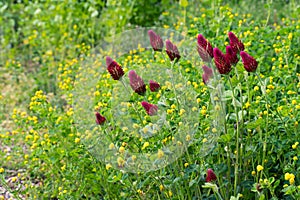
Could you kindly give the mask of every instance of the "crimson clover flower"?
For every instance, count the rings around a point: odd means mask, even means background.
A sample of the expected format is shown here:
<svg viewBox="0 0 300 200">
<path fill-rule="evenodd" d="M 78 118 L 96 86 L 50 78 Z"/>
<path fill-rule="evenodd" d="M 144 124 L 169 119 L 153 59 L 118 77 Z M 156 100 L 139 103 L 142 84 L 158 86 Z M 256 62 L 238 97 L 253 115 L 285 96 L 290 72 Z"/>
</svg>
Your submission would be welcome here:
<svg viewBox="0 0 300 200">
<path fill-rule="evenodd" d="M 144 82 L 140 76 L 138 75 L 137 74 L 134 70 L 130 70 L 128 75 L 130 80 L 130 85 L 133 90 L 138 94 L 143 96 L 146 91 L 146 86 Z"/>
<path fill-rule="evenodd" d="M 178 50 L 177 46 L 173 44 L 170 40 L 166 40 L 166 52 L 168 55 L 171 61 L 173 61 L 176 57 L 177 61 L 181 58 L 179 57 L 181 57 Z"/>
<path fill-rule="evenodd" d="M 156 114 L 158 110 L 158 106 L 153 104 L 151 104 L 145 101 L 142 101 L 141 104 L 144 108 L 145 109 L 147 114 L 151 116 L 155 115 Z"/>
<path fill-rule="evenodd" d="M 243 50 L 242 52 L 241 50 L 240 55 L 242 59 L 243 64 L 246 71 L 250 72 L 254 72 L 257 68 L 258 66 L 258 62 L 251 56 L 245 52 Z"/>
<path fill-rule="evenodd" d="M 150 90 L 151 92 L 155 92 L 159 90 L 160 86 L 160 84 L 155 81 L 151 80 L 149 82 Z"/>
<path fill-rule="evenodd" d="M 244 44 L 241 42 L 242 41 L 238 39 L 234 33 L 230 32 L 229 31 L 228 36 L 230 41 L 230 45 L 235 53 L 237 53 L 244 50 Z"/>
<path fill-rule="evenodd" d="M 207 171 L 206 182 L 212 182 L 216 180 L 217 180 L 217 178 L 213 170 L 209 168 Z"/>
<path fill-rule="evenodd" d="M 236 51 L 235 53 L 231 46 L 226 46 L 226 52 L 225 56 L 228 61 L 231 65 L 235 65 L 237 64 L 239 60 L 237 56 L 237 55 Z"/>
<path fill-rule="evenodd" d="M 217 48 L 214 48 L 213 51 L 214 56 L 214 60 L 216 67 L 218 70 L 220 74 L 228 74 L 231 70 L 232 69 L 230 64 L 223 53 Z"/>
<path fill-rule="evenodd" d="M 124 72 L 122 68 L 118 63 L 108 56 L 106 58 L 106 64 L 108 72 L 109 72 L 114 80 L 118 80 L 121 79 L 124 74 Z"/>
<path fill-rule="evenodd" d="M 205 65 L 202 67 L 202 68 L 204 72 L 202 76 L 202 79 L 205 84 L 207 84 L 209 80 L 213 75 L 213 73 L 212 69 Z"/>
<path fill-rule="evenodd" d="M 98 112 L 95 113 L 96 118 L 96 122 L 98 125 L 102 125 L 106 120 L 107 119 Z"/>
<path fill-rule="evenodd" d="M 206 40 L 202 34 L 199 34 L 197 38 L 197 50 L 199 55 L 204 62 L 208 62 L 212 59 L 214 55 L 213 54 L 213 49 L 211 44 Z"/>
<path fill-rule="evenodd" d="M 148 34 L 150 41 L 150 43 L 154 51 L 162 51 L 164 44 L 162 38 L 152 30 L 150 30 L 149 29 Z"/>
</svg>

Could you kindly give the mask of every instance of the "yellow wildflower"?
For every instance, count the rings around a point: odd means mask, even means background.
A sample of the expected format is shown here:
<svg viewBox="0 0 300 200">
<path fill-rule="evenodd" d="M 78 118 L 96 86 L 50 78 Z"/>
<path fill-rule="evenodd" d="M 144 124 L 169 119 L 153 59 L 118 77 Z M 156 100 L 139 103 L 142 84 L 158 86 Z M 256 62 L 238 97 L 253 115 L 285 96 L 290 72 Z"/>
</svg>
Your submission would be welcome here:
<svg viewBox="0 0 300 200">
<path fill-rule="evenodd" d="M 257 168 L 258 173 L 259 172 L 263 170 L 264 169 L 262 165 L 258 165 Z"/>
</svg>

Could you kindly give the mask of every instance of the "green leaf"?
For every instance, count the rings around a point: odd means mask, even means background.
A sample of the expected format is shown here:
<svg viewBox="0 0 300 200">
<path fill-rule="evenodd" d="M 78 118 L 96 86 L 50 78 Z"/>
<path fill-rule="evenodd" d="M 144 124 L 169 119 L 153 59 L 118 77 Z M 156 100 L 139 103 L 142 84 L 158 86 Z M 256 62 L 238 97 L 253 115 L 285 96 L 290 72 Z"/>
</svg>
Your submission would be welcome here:
<svg viewBox="0 0 300 200">
<path fill-rule="evenodd" d="M 248 129 L 254 129 L 262 125 L 264 121 L 262 118 L 260 118 L 255 121 L 248 123 L 247 126 Z"/>
<path fill-rule="evenodd" d="M 273 186 L 274 190 L 280 183 L 280 180 L 277 180 L 274 184 L 274 188 Z"/>
<path fill-rule="evenodd" d="M 263 194 L 261 194 L 259 198 L 259 200 L 265 200 L 265 195 Z"/>
<path fill-rule="evenodd" d="M 232 96 L 233 94 L 231 90 L 226 90 L 228 91 L 225 91 L 223 96 L 222 99 L 224 101 L 231 100 L 232 98 Z"/>
<path fill-rule="evenodd" d="M 189 183 L 189 187 L 191 187 L 197 183 L 197 181 L 195 180 L 191 180 Z"/>
<path fill-rule="evenodd" d="M 223 142 L 226 143 L 230 141 L 231 139 L 231 135 L 229 134 L 225 134 L 221 136 L 220 135 L 219 142 Z"/>
</svg>

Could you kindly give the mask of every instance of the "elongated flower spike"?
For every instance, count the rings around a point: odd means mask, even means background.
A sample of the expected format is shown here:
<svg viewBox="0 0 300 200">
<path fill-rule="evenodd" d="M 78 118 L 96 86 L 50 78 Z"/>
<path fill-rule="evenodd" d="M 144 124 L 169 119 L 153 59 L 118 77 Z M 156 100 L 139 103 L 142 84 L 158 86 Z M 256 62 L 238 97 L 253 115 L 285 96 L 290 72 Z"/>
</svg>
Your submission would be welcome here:
<svg viewBox="0 0 300 200">
<path fill-rule="evenodd" d="M 144 82 L 141 77 L 137 75 L 137 74 L 134 70 L 130 70 L 132 71 L 129 71 L 128 75 L 130 80 L 130 85 L 133 90 L 138 94 L 140 95 L 144 95 L 146 91 L 146 86 Z"/>
<path fill-rule="evenodd" d="M 217 178 L 213 170 L 209 168 L 207 171 L 206 182 L 212 182 L 217 180 Z"/>
<path fill-rule="evenodd" d="M 236 36 L 233 32 L 229 32 L 228 35 L 230 41 L 230 45 L 235 53 L 239 53 L 239 52 L 244 50 L 244 45 Z"/>
<path fill-rule="evenodd" d="M 156 114 L 158 110 L 158 106 L 153 104 L 151 104 L 147 102 L 143 101 L 142 103 L 141 101 L 141 104 L 144 108 L 145 109 L 147 114 L 151 116 L 156 115 Z"/>
<path fill-rule="evenodd" d="M 197 38 L 197 50 L 199 55 L 204 62 L 210 62 L 214 55 L 213 54 L 213 49 L 211 44 L 206 40 L 202 34 L 199 34 Z"/>
<path fill-rule="evenodd" d="M 155 82 L 157 81 L 150 80 L 149 82 L 150 90 L 151 92 L 155 92 L 159 90 L 160 86 L 159 83 Z"/>
<path fill-rule="evenodd" d="M 220 74 L 228 74 L 231 70 L 232 69 L 230 64 L 223 53 L 217 48 L 214 48 L 213 51 L 214 56 L 214 60 L 216 67 L 218 70 Z"/>
<path fill-rule="evenodd" d="M 148 34 L 150 41 L 150 43 L 154 51 L 162 51 L 164 44 L 162 38 L 152 30 L 150 30 L 149 29 Z"/>
<path fill-rule="evenodd" d="M 124 74 L 124 72 L 122 68 L 118 63 L 108 56 L 106 58 L 106 64 L 108 72 L 109 72 L 114 80 L 120 80 Z"/>
<path fill-rule="evenodd" d="M 209 80 L 213 75 L 213 73 L 212 69 L 205 65 L 202 67 L 202 68 L 204 72 L 202 76 L 202 79 L 205 84 L 207 84 Z"/>
<path fill-rule="evenodd" d="M 166 40 L 166 52 L 168 55 L 171 61 L 173 61 L 176 57 L 177 61 L 181 58 L 179 57 L 181 57 L 178 50 L 177 46 L 173 44 L 170 40 Z"/>
<path fill-rule="evenodd" d="M 102 125 L 106 120 L 107 119 L 98 112 L 95 113 L 96 118 L 96 122 L 98 125 Z"/>
<path fill-rule="evenodd" d="M 236 52 L 234 52 L 231 46 L 226 46 L 226 52 L 225 56 L 227 60 L 231 65 L 235 65 L 237 64 L 239 60 L 237 56 Z"/>
<path fill-rule="evenodd" d="M 251 56 L 245 52 L 243 50 L 242 52 L 241 50 L 240 55 L 242 59 L 243 64 L 246 71 L 251 72 L 257 71 L 256 70 L 258 66 L 258 62 Z"/>
</svg>

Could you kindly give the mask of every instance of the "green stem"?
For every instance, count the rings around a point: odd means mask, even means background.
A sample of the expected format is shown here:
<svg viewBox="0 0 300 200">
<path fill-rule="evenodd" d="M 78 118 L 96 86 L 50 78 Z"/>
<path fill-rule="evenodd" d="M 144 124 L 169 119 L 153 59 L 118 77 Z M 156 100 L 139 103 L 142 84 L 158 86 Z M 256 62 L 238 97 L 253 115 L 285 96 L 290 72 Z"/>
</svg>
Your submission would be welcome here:
<svg viewBox="0 0 300 200">
<path fill-rule="evenodd" d="M 213 88 L 217 90 L 217 97 L 219 98 L 218 102 L 220 102 L 221 110 L 221 117 L 224 117 L 224 120 L 215 119 L 217 120 L 217 122 L 221 121 L 221 125 L 218 126 L 222 126 L 223 124 L 224 130 L 224 134 L 227 135 L 228 131 L 227 127 L 226 110 L 225 104 L 222 101 L 222 90 L 221 86 L 224 84 L 220 83 L 221 78 L 219 73 L 217 71 L 212 62 L 209 62 L 208 65 L 213 71 L 213 80 L 212 80 L 209 82 L 214 81 L 211 83 Z M 227 171 L 227 180 L 229 180 L 231 179 L 230 174 L 231 170 L 230 149 L 230 142 L 227 142 L 227 149 L 226 153 L 227 165 L 228 170 Z M 221 192 L 224 194 L 228 194 L 228 192 L 222 190 Z M 227 186 L 227 190 L 229 191 L 230 185 L 229 183 Z M 212 99 L 212 102 L 214 102 L 214 99 Z M 211 98 L 213 98 L 212 96 Z"/>
<path fill-rule="evenodd" d="M 236 65 L 235 68 L 235 72 L 238 82 L 238 87 L 240 95 L 241 111 L 241 119 L 239 121 L 237 128 L 241 129 L 243 132 L 244 128 L 244 118 L 243 114 L 244 116 L 243 109 L 243 97 L 242 88 L 241 84 L 242 80 L 240 80 L 240 78 Z M 240 156 L 239 162 L 239 166 L 245 166 L 242 164 L 243 152 L 243 148 L 242 144 L 243 146 L 242 140 L 243 142 L 242 134 L 239 135 L 239 139 L 241 142 L 240 153 L 239 158 Z M 242 124 L 241 125 L 241 126 L 238 125 Z"/>
<path fill-rule="evenodd" d="M 267 145 L 268 132 L 269 122 L 269 107 L 270 105 L 268 100 L 266 91 L 262 92 L 264 93 L 265 100 L 267 105 L 266 106 L 267 111 L 266 124 L 266 132 L 263 143 L 263 150 L 262 165 L 264 168 L 264 163 L 266 155 Z M 258 78 L 260 82 L 263 85 L 264 91 L 266 87 L 265 86 L 262 81 L 260 77 L 257 73 L 255 73 Z M 261 179 L 262 177 L 262 172 L 261 174 Z"/>
<path fill-rule="evenodd" d="M 232 92 L 232 96 L 233 104 L 236 116 L 236 145 L 235 160 L 234 177 L 234 195 L 238 194 L 237 193 L 237 187 L 239 180 L 238 174 L 239 162 L 239 139 L 240 135 L 239 130 L 240 129 L 239 124 L 239 119 L 237 107 L 235 101 L 235 95 L 233 86 L 231 80 L 229 76 L 226 76 L 229 82 Z"/>
<path fill-rule="evenodd" d="M 215 126 L 222 127 L 223 125 L 224 129 L 224 133 L 226 136 L 228 131 L 227 127 L 226 112 L 226 108 L 225 104 L 222 99 L 222 89 L 223 83 L 221 83 L 221 77 L 212 63 L 213 62 L 209 62 L 208 65 L 213 71 L 213 80 L 210 81 L 211 86 L 217 93 L 218 101 L 220 104 L 221 109 L 221 113 L 216 116 L 215 122 L 216 122 Z M 227 149 L 226 153 L 227 165 L 228 170 L 227 171 L 227 179 L 229 182 L 229 184 L 227 184 L 227 191 L 223 189 L 220 189 L 222 194 L 223 194 L 225 198 L 226 193 L 227 195 L 231 195 L 228 192 L 230 188 L 230 182 L 229 180 L 231 179 L 230 174 L 231 169 L 230 150 L 230 143 L 228 140 L 227 145 Z M 214 99 L 213 99 L 212 99 L 213 105 L 215 101 Z M 214 96 L 210 97 L 213 98 L 215 97 Z"/>
<path fill-rule="evenodd" d="M 172 85 L 176 100 L 177 104 L 177 108 L 179 109 L 180 104 L 178 98 L 175 87 L 174 74 L 173 74 L 175 63 L 176 65 L 177 58 L 175 58 L 175 60 L 171 62 L 171 71 L 172 69 L 171 73 L 171 77 Z"/>
</svg>

